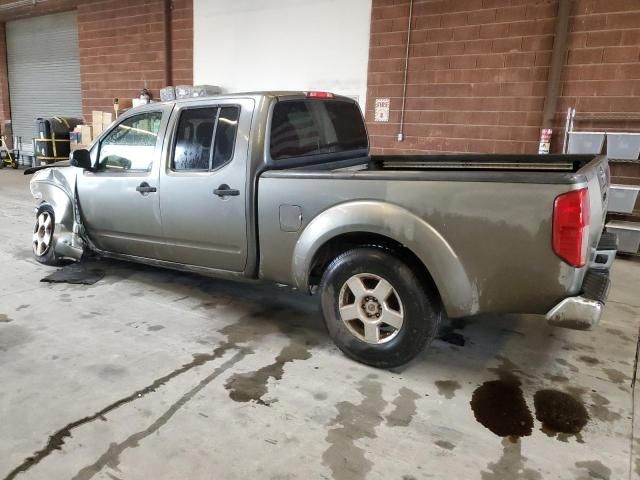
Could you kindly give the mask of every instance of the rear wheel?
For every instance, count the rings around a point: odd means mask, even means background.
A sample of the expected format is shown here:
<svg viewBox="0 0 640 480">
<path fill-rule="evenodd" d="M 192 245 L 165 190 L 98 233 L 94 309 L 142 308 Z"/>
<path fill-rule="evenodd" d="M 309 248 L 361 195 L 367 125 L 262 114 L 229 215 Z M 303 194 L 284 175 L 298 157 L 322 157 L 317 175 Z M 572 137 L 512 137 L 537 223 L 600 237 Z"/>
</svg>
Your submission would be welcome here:
<svg viewBox="0 0 640 480">
<path fill-rule="evenodd" d="M 401 365 L 411 360 L 435 337 L 441 315 L 437 295 L 429 290 L 414 271 L 401 260 L 387 251 L 373 247 L 353 249 L 342 254 L 331 263 L 323 275 L 320 287 L 320 293 L 324 319 L 331 338 L 346 355 L 360 362 L 379 368 L 389 368 Z"/>
<path fill-rule="evenodd" d="M 60 260 L 55 253 L 54 242 L 55 218 L 53 209 L 49 205 L 44 205 L 38 209 L 35 222 L 32 244 L 34 258 L 39 262 L 44 264 L 53 266 L 62 264 Z"/>
</svg>

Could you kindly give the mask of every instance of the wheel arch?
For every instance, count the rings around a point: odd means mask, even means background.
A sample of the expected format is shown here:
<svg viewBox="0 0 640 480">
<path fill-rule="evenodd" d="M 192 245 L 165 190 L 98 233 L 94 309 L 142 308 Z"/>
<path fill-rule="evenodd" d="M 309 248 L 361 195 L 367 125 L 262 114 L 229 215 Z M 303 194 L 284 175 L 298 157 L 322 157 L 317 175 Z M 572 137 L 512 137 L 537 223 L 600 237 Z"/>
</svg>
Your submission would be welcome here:
<svg viewBox="0 0 640 480">
<path fill-rule="evenodd" d="M 67 229 L 72 230 L 74 221 L 73 198 L 73 192 L 67 182 L 61 182 L 61 176 L 45 176 L 37 175 L 30 181 L 30 189 L 33 196 L 39 201 L 38 208 L 45 204 L 50 206 L 53 209 L 56 223 L 64 225 Z M 45 171 L 41 171 L 48 174 L 51 172 Z"/>
<path fill-rule="evenodd" d="M 53 239 L 55 251 L 59 258 L 78 260 L 83 256 L 83 245 L 81 239 L 75 233 L 74 190 L 73 185 L 75 181 L 73 173 L 64 168 L 51 168 L 36 172 L 30 183 L 30 189 L 33 196 L 38 202 L 37 211 L 46 205 L 53 210 L 55 227 Z"/>
<path fill-rule="evenodd" d="M 428 285 L 435 287 L 447 314 L 452 317 L 466 316 L 478 312 L 478 295 L 459 258 L 444 238 L 428 223 L 403 207 L 380 201 L 356 201 L 337 205 L 321 213 L 310 222 L 299 237 L 294 250 L 293 275 L 296 286 L 302 290 L 307 290 L 318 281 L 328 263 L 340 253 L 359 246 L 375 246 L 392 251 L 414 269 Z"/>
</svg>

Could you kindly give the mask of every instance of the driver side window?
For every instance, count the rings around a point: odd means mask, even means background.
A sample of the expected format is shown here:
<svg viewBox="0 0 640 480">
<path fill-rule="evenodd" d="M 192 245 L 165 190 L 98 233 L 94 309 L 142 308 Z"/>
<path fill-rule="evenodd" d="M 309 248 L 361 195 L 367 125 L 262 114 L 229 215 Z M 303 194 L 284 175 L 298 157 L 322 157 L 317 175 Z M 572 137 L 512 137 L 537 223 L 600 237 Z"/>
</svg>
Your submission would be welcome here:
<svg viewBox="0 0 640 480">
<path fill-rule="evenodd" d="M 98 163 L 98 170 L 121 171 L 150 171 L 153 162 L 155 149 L 162 116 L 162 112 L 146 112 L 127 118 L 119 124 L 101 141 Z"/>
</svg>

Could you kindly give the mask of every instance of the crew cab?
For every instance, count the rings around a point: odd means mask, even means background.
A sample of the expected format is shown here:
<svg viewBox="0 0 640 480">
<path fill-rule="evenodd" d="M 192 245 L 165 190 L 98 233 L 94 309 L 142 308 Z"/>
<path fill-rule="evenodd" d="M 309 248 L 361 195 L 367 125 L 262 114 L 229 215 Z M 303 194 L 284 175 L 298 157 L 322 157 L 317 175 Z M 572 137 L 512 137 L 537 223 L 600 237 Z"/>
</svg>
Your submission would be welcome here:
<svg viewBox="0 0 640 480">
<path fill-rule="evenodd" d="M 70 166 L 37 168 L 29 186 L 38 203 L 33 238 L 34 258 L 51 266 L 63 260 L 79 260 L 87 253 L 231 279 L 278 282 L 319 296 L 329 335 L 347 356 L 376 367 L 392 367 L 409 361 L 435 337 L 442 317 L 456 318 L 484 314 L 522 313 L 543 315 L 553 324 L 587 329 L 599 322 L 609 287 L 609 272 L 616 250 L 616 237 L 603 231 L 609 181 L 607 158 L 590 155 L 370 155 L 366 128 L 359 106 L 353 99 L 322 92 L 258 92 L 154 103 L 133 109 L 121 116 L 86 150 L 73 151 Z"/>
</svg>

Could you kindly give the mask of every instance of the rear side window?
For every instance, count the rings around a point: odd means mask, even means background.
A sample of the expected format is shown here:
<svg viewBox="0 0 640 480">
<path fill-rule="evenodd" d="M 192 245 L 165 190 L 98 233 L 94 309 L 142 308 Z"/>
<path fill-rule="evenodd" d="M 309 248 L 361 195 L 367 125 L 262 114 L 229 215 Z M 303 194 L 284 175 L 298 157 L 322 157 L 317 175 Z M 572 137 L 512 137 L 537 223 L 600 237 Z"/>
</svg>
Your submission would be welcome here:
<svg viewBox="0 0 640 480">
<path fill-rule="evenodd" d="M 366 149 L 368 145 L 366 132 L 363 120 L 358 107 L 355 103 L 336 100 L 311 100 L 290 100 L 278 102 L 274 108 L 271 126 L 270 147 L 271 158 L 275 160 L 308 155 L 343 152 L 353 150 Z"/>
<path fill-rule="evenodd" d="M 181 114 L 178 125 L 172 167 L 173 171 L 208 171 L 215 170 L 232 160 L 240 110 L 237 106 L 226 106 L 224 107 L 194 108 L 184 110 Z"/>
</svg>

